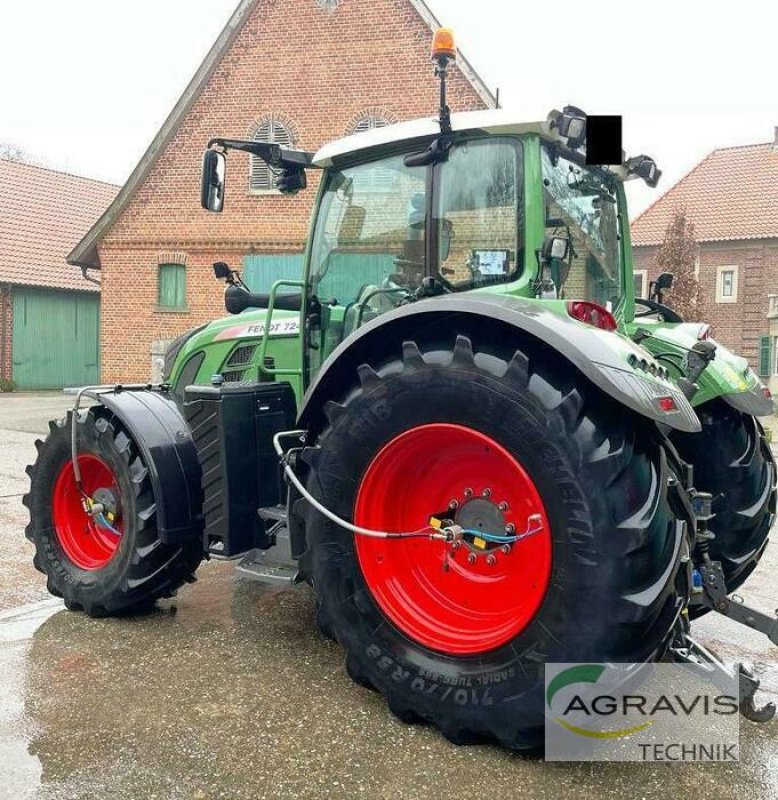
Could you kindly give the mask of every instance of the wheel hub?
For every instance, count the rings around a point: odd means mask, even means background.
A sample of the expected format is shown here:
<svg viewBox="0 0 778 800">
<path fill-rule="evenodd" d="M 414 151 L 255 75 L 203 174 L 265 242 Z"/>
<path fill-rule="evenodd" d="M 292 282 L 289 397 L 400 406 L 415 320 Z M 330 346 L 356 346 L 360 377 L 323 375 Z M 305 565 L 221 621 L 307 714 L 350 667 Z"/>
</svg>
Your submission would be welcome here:
<svg viewBox="0 0 778 800">
<path fill-rule="evenodd" d="M 478 531 L 489 534 L 503 534 L 507 525 L 504 511 L 501 507 L 502 503 L 498 504 L 485 496 L 469 499 L 459 505 L 454 518 L 454 523 L 467 531 L 462 541 L 471 549 L 478 554 L 483 554 L 500 548 L 500 544 L 479 538 L 475 532 Z"/>
<path fill-rule="evenodd" d="M 95 503 L 103 506 L 105 515 L 109 521 L 117 517 L 119 510 L 119 505 L 115 494 L 110 488 L 98 488 L 92 494 L 92 498 Z"/>
</svg>

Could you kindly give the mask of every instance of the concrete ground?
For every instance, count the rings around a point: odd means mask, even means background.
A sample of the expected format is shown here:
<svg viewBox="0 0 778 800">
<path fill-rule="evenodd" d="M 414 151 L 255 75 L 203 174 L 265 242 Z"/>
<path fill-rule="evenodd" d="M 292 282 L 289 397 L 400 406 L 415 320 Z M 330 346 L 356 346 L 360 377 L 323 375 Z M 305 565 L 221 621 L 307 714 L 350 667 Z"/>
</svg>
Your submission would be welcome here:
<svg viewBox="0 0 778 800">
<path fill-rule="evenodd" d="M 280 591 L 236 579 L 230 564 L 204 564 L 199 581 L 148 615 L 136 619 L 95 620 L 65 611 L 60 602 L 46 594 L 44 578 L 31 567 L 32 549 L 22 535 L 27 516 L 20 499 L 28 484 L 23 467 L 35 458 L 34 432 L 46 433 L 46 420 L 63 412 L 72 399 L 48 395 L 0 397 L 0 765 L 0 798 L 58 800 L 257 798 L 513 798 L 703 798 L 707 800 L 778 797 L 778 722 L 760 726 L 742 723 L 740 765 L 545 764 L 542 760 L 516 756 L 494 747 L 455 748 L 429 727 L 404 725 L 391 716 L 381 698 L 353 684 L 345 673 L 342 649 L 315 632 L 313 595 L 306 586 Z M 709 617 L 695 625 L 698 637 L 730 660 L 752 661 L 764 679 L 763 699 L 778 699 L 778 649 L 728 621 Z M 772 548 L 743 593 L 767 612 L 778 598 L 778 548 Z"/>
</svg>

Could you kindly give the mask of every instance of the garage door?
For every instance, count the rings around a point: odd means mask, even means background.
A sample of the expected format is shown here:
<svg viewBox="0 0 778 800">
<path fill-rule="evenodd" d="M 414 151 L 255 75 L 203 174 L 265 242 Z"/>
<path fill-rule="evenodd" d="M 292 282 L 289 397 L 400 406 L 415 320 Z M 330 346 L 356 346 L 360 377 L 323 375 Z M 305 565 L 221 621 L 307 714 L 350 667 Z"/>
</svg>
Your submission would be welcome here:
<svg viewBox="0 0 778 800">
<path fill-rule="evenodd" d="M 99 382 L 99 294 L 91 293 L 14 289 L 13 332 L 13 379 L 19 389 L 25 390 L 44 389 L 56 389 L 72 386 L 94 385 Z"/>
<path fill-rule="evenodd" d="M 302 281 L 304 269 L 304 256 L 300 254 L 287 255 L 269 254 L 257 254 L 259 255 L 246 256 L 243 261 L 243 280 L 253 293 L 269 293 L 274 283 L 280 279 Z M 292 288 L 282 288 L 281 292 L 294 292 Z"/>
</svg>

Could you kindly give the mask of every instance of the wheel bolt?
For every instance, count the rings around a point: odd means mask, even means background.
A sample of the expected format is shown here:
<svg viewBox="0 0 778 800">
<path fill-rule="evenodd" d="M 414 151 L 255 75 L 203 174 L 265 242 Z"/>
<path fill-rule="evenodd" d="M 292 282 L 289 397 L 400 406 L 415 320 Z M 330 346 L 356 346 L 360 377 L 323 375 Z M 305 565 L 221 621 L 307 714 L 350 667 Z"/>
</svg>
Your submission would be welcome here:
<svg viewBox="0 0 778 800">
<path fill-rule="evenodd" d="M 464 491 L 464 496 L 468 498 L 472 497 L 473 493 L 473 492 L 472 488 L 467 487 Z"/>
<path fill-rule="evenodd" d="M 468 555 L 468 563 L 471 564 L 475 564 L 477 560 L 477 556 L 473 553 L 472 553 Z"/>
<path fill-rule="evenodd" d="M 483 498 L 487 498 L 491 497 L 492 491 L 491 493 L 491 489 L 487 488 L 485 488 L 482 493 Z"/>
<path fill-rule="evenodd" d="M 487 564 L 490 566 L 495 566 L 497 562 L 497 558 L 493 555 L 489 555 L 487 558 Z"/>
<path fill-rule="evenodd" d="M 451 499 L 448 506 L 450 510 L 456 510 L 458 507 L 458 501 L 455 499 Z"/>
<path fill-rule="evenodd" d="M 507 510 L 508 506 L 507 502 L 502 501 L 498 506 L 498 509 L 503 512 Z"/>
<path fill-rule="evenodd" d="M 510 534 L 514 534 L 515 532 L 515 526 L 511 523 L 510 523 L 505 526 L 505 529 L 506 533 Z"/>
<path fill-rule="evenodd" d="M 507 544 L 504 544 L 500 549 L 502 553 L 508 555 L 511 551 L 511 546 Z"/>
<path fill-rule="evenodd" d="M 452 544 L 452 550 L 456 551 L 456 550 L 460 549 L 461 545 L 461 541 L 454 541 Z"/>
</svg>

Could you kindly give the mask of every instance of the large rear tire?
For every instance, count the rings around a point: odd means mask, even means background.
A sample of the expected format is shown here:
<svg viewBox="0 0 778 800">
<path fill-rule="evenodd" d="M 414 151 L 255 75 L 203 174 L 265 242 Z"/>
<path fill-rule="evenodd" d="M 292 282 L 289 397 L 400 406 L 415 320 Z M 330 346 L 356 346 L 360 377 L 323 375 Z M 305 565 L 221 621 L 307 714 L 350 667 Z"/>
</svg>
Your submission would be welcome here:
<svg viewBox="0 0 778 800">
<path fill-rule="evenodd" d="M 455 499 L 457 521 L 487 532 L 497 524 L 523 533 L 533 512 L 542 522 L 542 531 L 504 551 L 471 540 L 458 550 L 424 539 L 376 541 L 356 538 L 309 507 L 305 515 L 311 577 L 319 599 L 319 625 L 347 650 L 347 669 L 356 682 L 384 693 L 390 708 L 401 720 L 428 720 L 456 743 L 495 739 L 511 749 L 531 749 L 542 744 L 544 718 L 542 704 L 543 666 L 546 662 L 607 661 L 642 662 L 661 657 L 687 587 L 679 567 L 687 527 L 672 514 L 668 499 L 669 466 L 656 429 L 618 408 L 552 356 L 530 359 L 524 353 L 477 346 L 461 335 L 453 347 L 408 342 L 397 356 L 359 369 L 360 382 L 324 408 L 329 422 L 307 459 L 309 490 L 334 512 L 368 527 L 392 531 L 421 529 Z"/>
<path fill-rule="evenodd" d="M 83 509 L 81 492 L 77 489 L 71 456 L 71 414 L 61 421 L 50 423 L 50 433 L 46 440 L 37 442 L 38 456 L 36 463 L 28 469 L 32 490 L 23 499 L 30 512 L 30 523 L 26 529 L 26 537 L 35 544 L 34 565 L 47 575 L 47 587 L 52 594 L 63 599 L 68 610 L 82 610 L 94 617 L 133 613 L 149 608 L 159 598 L 172 597 L 181 585 L 192 580 L 202 557 L 202 545 L 199 538 L 182 544 L 168 545 L 160 540 L 155 524 L 156 505 L 147 467 L 135 443 L 116 417 L 104 408 L 84 412 L 77 426 L 79 462 L 84 492 L 106 506 L 107 516 L 98 522 Z"/>
<path fill-rule="evenodd" d="M 767 545 L 769 532 L 776 517 L 776 467 L 770 447 L 758 420 L 735 409 L 722 400 L 716 400 L 701 407 L 698 411 L 703 431 L 695 434 L 674 434 L 673 440 L 682 459 L 693 466 L 695 488 L 713 494 L 716 514 L 709 526 L 716 538 L 711 542 L 711 556 L 722 563 L 729 591 L 734 591 L 743 584 L 756 567 Z"/>
</svg>

